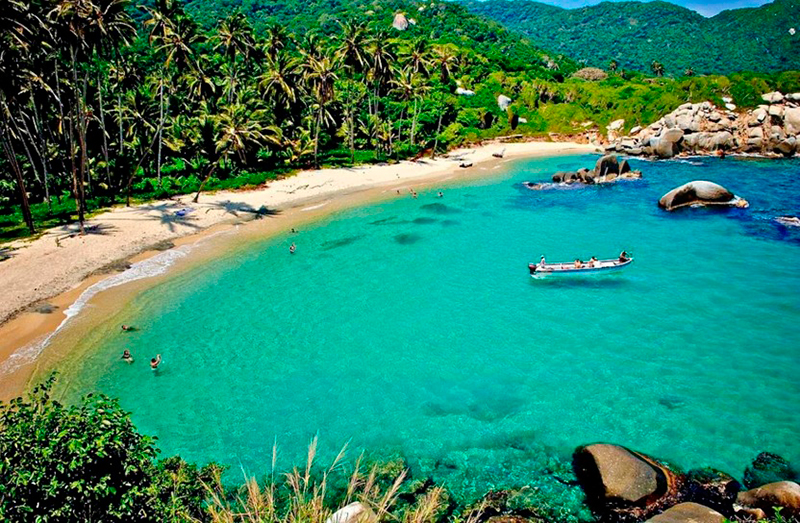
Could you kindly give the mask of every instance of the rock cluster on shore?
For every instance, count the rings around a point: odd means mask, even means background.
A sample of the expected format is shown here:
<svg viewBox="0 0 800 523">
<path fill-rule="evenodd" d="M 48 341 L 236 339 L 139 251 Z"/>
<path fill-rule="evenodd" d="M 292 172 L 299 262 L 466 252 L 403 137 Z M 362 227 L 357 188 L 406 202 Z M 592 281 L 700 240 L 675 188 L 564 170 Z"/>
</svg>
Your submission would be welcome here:
<svg viewBox="0 0 800 523">
<path fill-rule="evenodd" d="M 760 454 L 744 474 L 745 487 L 728 474 L 711 469 L 695 470 L 683 473 L 647 455 L 616 445 L 602 443 L 578 447 L 573 456 L 573 467 L 578 481 L 586 495 L 586 502 L 600 522 L 700 523 L 721 523 L 727 518 L 734 521 L 753 521 L 774 516 L 777 508 L 786 521 L 794 521 L 800 517 L 800 486 L 796 482 L 800 475 L 782 457 L 767 453 Z"/>
<path fill-rule="evenodd" d="M 785 95 L 777 91 L 761 96 L 765 103 L 750 111 L 738 113 L 728 107 L 720 108 L 709 102 L 684 104 L 674 111 L 646 127 L 632 129 L 629 136 L 618 138 L 610 133 L 611 143 L 606 149 L 610 152 L 617 152 L 635 156 L 641 155 L 662 158 L 671 158 L 679 154 L 714 154 L 720 151 L 781 156 L 793 156 L 800 153 L 800 93 Z"/>
</svg>

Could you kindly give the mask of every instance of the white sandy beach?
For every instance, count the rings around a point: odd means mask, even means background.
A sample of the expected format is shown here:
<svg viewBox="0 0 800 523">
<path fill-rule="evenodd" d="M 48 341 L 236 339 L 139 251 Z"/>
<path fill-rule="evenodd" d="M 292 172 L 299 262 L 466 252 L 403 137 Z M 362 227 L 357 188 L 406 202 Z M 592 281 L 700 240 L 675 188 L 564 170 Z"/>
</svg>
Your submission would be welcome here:
<svg viewBox="0 0 800 523">
<path fill-rule="evenodd" d="M 77 225 L 53 228 L 34 241 L 21 240 L 10 244 L 11 257 L 0 265 L 0 324 L 30 305 L 65 292 L 77 286 L 92 273 L 116 261 L 128 258 L 160 242 L 198 233 L 216 224 L 246 220 L 263 213 L 290 207 L 300 202 L 332 197 L 336 194 L 401 182 L 410 186 L 453 170 L 466 173 L 470 169 L 458 169 L 461 159 L 474 162 L 473 170 L 479 163 L 493 159 L 492 154 L 505 149 L 505 158 L 525 156 L 593 152 L 594 146 L 574 143 L 528 142 L 508 144 L 498 143 L 454 151 L 445 157 L 417 162 L 405 161 L 398 164 L 304 171 L 253 190 L 202 194 L 198 204 L 193 204 L 191 195 L 129 207 L 118 207 L 97 216 L 87 222 L 87 235 L 76 235 Z M 184 216 L 175 213 L 183 209 L 189 210 Z"/>
<path fill-rule="evenodd" d="M 216 224 L 247 220 L 257 215 L 291 207 L 302 202 L 328 199 L 336 195 L 384 185 L 404 185 L 410 187 L 447 173 L 467 173 L 478 168 L 478 164 L 493 159 L 492 154 L 504 150 L 505 158 L 529 156 L 593 152 L 594 146 L 575 143 L 528 142 L 508 144 L 494 143 L 475 148 L 458 150 L 436 160 L 408 161 L 387 165 L 304 171 L 253 190 L 202 194 L 198 204 L 193 204 L 191 195 L 129 207 L 117 207 L 87 221 L 87 235 L 76 235 L 77 225 L 53 228 L 34 241 L 18 241 L 11 244 L 11 257 L 0 264 L 0 324 L 31 305 L 73 289 L 94 272 L 116 261 L 124 260 L 160 242 L 198 233 Z M 461 161 L 474 162 L 471 169 L 458 169 Z M 183 209 L 189 210 L 183 216 L 175 213 Z"/>
</svg>

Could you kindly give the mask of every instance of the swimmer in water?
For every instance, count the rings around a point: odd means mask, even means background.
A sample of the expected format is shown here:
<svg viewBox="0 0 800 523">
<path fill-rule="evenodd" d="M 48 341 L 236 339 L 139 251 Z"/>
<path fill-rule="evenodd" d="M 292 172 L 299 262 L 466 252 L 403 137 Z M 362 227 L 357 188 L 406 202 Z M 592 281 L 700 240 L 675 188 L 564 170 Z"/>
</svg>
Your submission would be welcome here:
<svg viewBox="0 0 800 523">
<path fill-rule="evenodd" d="M 158 354 L 156 358 L 152 358 L 150 362 L 151 369 L 156 371 L 158 367 L 161 362 L 161 358 L 162 359 L 160 354 Z"/>
<path fill-rule="evenodd" d="M 129 350 L 125 349 L 124 351 L 121 359 L 126 362 L 130 364 L 134 361 L 132 356 Z"/>
<path fill-rule="evenodd" d="M 295 243 L 292 243 L 289 250 L 290 254 L 294 254 L 296 252 L 296 248 L 297 248 Z"/>
<path fill-rule="evenodd" d="M 437 196 L 439 197 L 437 198 L 443 198 L 443 196 L 444 196 L 442 191 L 439 191 Z"/>
</svg>

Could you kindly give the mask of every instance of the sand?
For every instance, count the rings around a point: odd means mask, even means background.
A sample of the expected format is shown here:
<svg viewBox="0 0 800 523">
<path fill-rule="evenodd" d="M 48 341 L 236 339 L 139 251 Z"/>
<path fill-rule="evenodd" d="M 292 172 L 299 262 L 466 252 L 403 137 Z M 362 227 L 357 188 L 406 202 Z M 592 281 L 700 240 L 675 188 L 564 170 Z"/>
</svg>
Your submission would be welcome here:
<svg viewBox="0 0 800 523">
<path fill-rule="evenodd" d="M 129 207 L 117 207 L 96 216 L 86 222 L 87 235 L 77 235 L 77 224 L 50 229 L 34 241 L 22 240 L 9 244 L 11 257 L 0 263 L 0 319 L 0 363 L 12 356 L 15 350 L 54 330 L 65 318 L 63 312 L 91 284 L 123 269 L 142 252 L 170 248 L 174 242 L 183 243 L 222 226 L 246 222 L 264 216 L 276 218 L 278 231 L 283 220 L 288 231 L 291 221 L 282 219 L 286 211 L 303 205 L 307 209 L 326 204 L 357 192 L 383 187 L 401 190 L 402 197 L 407 197 L 409 190 L 443 178 L 473 177 L 492 173 L 479 165 L 496 159 L 492 155 L 503 150 L 505 159 L 517 157 L 588 153 L 596 151 L 592 145 L 552 142 L 526 142 L 509 144 L 493 143 L 474 148 L 457 150 L 435 160 L 405 161 L 396 164 L 302 171 L 294 176 L 272 182 L 256 189 L 243 191 L 224 191 L 202 194 L 198 204 L 193 203 L 191 195 Z M 473 164 L 468 168 L 458 167 L 465 162 Z"/>
</svg>

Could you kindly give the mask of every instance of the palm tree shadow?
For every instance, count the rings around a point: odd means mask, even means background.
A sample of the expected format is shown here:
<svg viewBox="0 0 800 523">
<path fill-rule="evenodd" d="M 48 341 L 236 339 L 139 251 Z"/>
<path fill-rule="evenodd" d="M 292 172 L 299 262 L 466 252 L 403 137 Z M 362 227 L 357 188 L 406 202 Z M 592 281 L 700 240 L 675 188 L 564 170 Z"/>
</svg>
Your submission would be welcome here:
<svg viewBox="0 0 800 523">
<path fill-rule="evenodd" d="M 107 236 L 112 234 L 117 231 L 117 227 L 111 224 L 106 223 L 92 224 L 86 223 L 84 226 L 84 231 L 85 235 Z M 55 230 L 54 234 L 57 240 L 61 240 L 67 238 L 71 238 L 80 235 L 80 229 L 78 224 L 67 224 Z"/>
<path fill-rule="evenodd" d="M 213 209 L 221 210 L 226 213 L 238 217 L 242 214 L 250 215 L 255 219 L 260 219 L 264 217 L 272 217 L 280 215 L 281 211 L 275 209 L 271 209 L 263 205 L 259 208 L 255 208 L 250 204 L 242 202 L 233 202 L 229 200 L 218 202 L 210 204 L 206 212 Z"/>
<path fill-rule="evenodd" d="M 12 248 L 7 247 L 5 248 L 0 248 L 0 262 L 5 261 L 16 255 L 16 254 Z"/>
<path fill-rule="evenodd" d="M 202 227 L 192 222 L 194 221 L 190 213 L 195 210 L 175 202 L 165 202 L 158 204 L 150 205 L 139 207 L 147 212 L 147 219 L 154 220 L 158 220 L 160 223 L 168 228 L 170 232 L 175 232 L 176 224 L 198 230 Z M 156 213 L 155 217 L 148 213 Z"/>
</svg>

